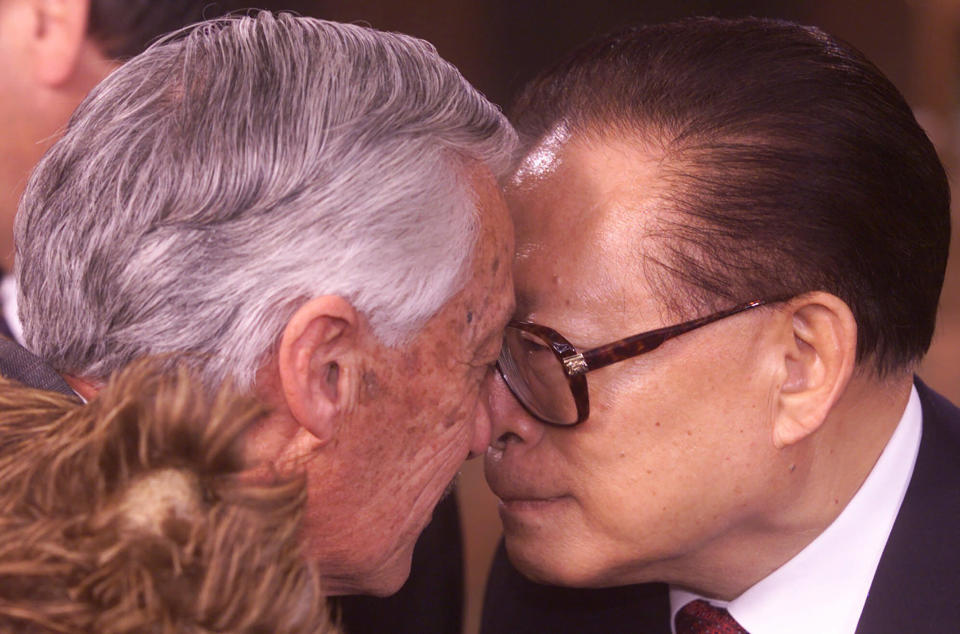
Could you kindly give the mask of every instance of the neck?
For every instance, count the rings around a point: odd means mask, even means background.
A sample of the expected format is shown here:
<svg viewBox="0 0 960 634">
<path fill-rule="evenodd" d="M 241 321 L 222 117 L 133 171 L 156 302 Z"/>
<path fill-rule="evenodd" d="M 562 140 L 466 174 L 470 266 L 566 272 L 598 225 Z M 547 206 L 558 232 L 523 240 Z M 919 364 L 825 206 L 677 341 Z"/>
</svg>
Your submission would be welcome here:
<svg viewBox="0 0 960 634">
<path fill-rule="evenodd" d="M 794 446 L 781 450 L 780 471 L 770 477 L 771 494 L 758 510 L 691 553 L 668 563 L 671 568 L 662 576 L 666 581 L 705 596 L 725 600 L 734 599 L 795 556 L 821 534 L 841 513 L 867 478 L 897 427 L 908 402 L 912 383 L 912 374 L 905 374 L 882 380 L 873 375 L 855 376 L 818 431 Z"/>
<path fill-rule="evenodd" d="M 92 378 L 84 377 L 71 374 L 62 374 L 63 379 L 74 391 L 82 397 L 84 401 L 90 401 L 96 397 L 103 385 L 103 382 Z"/>
</svg>

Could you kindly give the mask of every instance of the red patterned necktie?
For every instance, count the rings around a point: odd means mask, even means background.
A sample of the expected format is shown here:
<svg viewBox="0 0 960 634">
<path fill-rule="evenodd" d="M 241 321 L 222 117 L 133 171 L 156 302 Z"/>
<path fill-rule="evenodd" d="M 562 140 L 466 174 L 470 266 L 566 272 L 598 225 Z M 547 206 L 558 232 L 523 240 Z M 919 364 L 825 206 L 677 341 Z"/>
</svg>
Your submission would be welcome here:
<svg viewBox="0 0 960 634">
<path fill-rule="evenodd" d="M 749 634 L 746 630 L 740 626 L 725 608 L 714 607 L 704 600 L 697 599 L 688 603 L 676 614 L 675 621 L 677 634 Z"/>
</svg>

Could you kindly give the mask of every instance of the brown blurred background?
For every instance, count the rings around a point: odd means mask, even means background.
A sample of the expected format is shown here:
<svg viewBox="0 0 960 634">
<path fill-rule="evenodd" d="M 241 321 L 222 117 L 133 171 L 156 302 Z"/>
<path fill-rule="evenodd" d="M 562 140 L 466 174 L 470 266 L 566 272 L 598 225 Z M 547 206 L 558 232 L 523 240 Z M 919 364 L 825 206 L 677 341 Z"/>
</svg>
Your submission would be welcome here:
<svg viewBox="0 0 960 634">
<path fill-rule="evenodd" d="M 813 0 L 570 0 L 555 3 L 524 0 L 420 0 L 403 2 L 396 0 L 346 0 L 326 3 L 324 10 L 330 19 L 364 22 L 381 29 L 401 31 L 431 40 L 443 56 L 457 65 L 468 79 L 495 102 L 506 106 L 522 84 L 563 52 L 600 33 L 631 23 L 662 21 L 690 15 L 738 16 L 747 15 L 783 18 L 819 26 L 857 46 L 881 68 L 904 93 L 937 146 L 953 180 L 960 169 L 960 136 L 957 129 L 960 118 L 960 0 L 883 0 L 868 2 Z M 474 460 L 464 468 L 461 484 L 463 517 L 467 532 L 467 634 L 476 633 L 484 579 L 499 530 L 494 499 L 482 482 L 482 464 Z M 960 403 L 960 259 L 957 255 L 958 232 L 955 221 L 952 253 L 934 346 L 919 373 L 930 385 Z"/>
</svg>

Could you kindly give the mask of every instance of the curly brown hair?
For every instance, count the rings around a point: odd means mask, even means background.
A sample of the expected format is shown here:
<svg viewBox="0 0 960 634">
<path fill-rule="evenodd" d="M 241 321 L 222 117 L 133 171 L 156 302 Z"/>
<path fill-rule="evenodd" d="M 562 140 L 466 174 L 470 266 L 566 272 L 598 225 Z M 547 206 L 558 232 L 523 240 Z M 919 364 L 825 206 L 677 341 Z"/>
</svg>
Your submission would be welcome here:
<svg viewBox="0 0 960 634">
<path fill-rule="evenodd" d="M 164 376 L 153 362 L 139 362 L 119 374 L 89 403 L 0 379 L 0 604 L 0 630 L 22 632 L 95 632 L 104 634 L 240 632 L 245 633 L 334 633 L 316 572 L 301 554 L 297 533 L 306 496 L 303 478 L 256 481 L 243 477 L 237 445 L 238 435 L 266 414 L 261 404 L 225 390 L 208 397 L 187 368 Z"/>
</svg>

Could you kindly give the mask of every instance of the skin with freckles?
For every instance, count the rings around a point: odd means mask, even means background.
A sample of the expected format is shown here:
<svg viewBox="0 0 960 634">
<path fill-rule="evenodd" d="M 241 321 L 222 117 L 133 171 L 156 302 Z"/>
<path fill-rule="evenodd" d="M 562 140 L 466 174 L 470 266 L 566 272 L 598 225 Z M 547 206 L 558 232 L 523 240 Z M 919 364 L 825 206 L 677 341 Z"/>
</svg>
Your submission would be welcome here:
<svg viewBox="0 0 960 634">
<path fill-rule="evenodd" d="M 714 597 L 734 597 L 797 553 L 834 519 L 865 477 L 899 419 L 910 390 L 910 375 L 897 376 L 882 384 L 872 375 L 854 369 L 856 325 L 845 303 L 830 294 L 813 292 L 785 302 L 739 314 L 670 340 L 655 351 L 588 373 L 590 417 L 577 427 L 546 426 L 526 413 L 499 378 L 491 389 L 493 441 L 485 460 L 487 479 L 499 499 L 508 554 L 520 571 L 536 580 L 561 585 L 598 587 L 664 580 Z M 505 189 L 518 236 L 514 270 L 518 318 L 552 327 L 582 350 L 699 315 L 671 315 L 658 297 L 665 275 L 656 262 L 670 208 L 657 168 L 662 157 L 654 149 L 598 134 L 548 134 L 549 148 L 534 146 Z"/>
<path fill-rule="evenodd" d="M 262 398 L 274 407 L 276 413 L 249 436 L 248 457 L 282 471 L 302 468 L 307 472 L 309 497 L 304 520 L 304 543 L 311 557 L 319 562 L 325 590 L 331 593 L 389 594 L 396 591 L 407 577 L 414 543 L 466 458 L 483 453 L 489 442 L 489 420 L 484 390 L 500 348 L 502 330 L 514 307 L 510 261 L 513 248 L 513 230 L 503 198 L 489 170 L 478 168 L 469 174 L 479 203 L 480 221 L 478 239 L 466 284 L 408 344 L 391 349 L 378 341 L 362 315 L 338 337 L 350 337 L 327 357 L 318 352 L 311 360 L 308 373 L 322 378 L 336 403 L 326 433 L 324 423 L 310 431 L 292 405 L 293 394 L 277 376 L 276 359 L 265 367 L 257 381 Z"/>
</svg>

